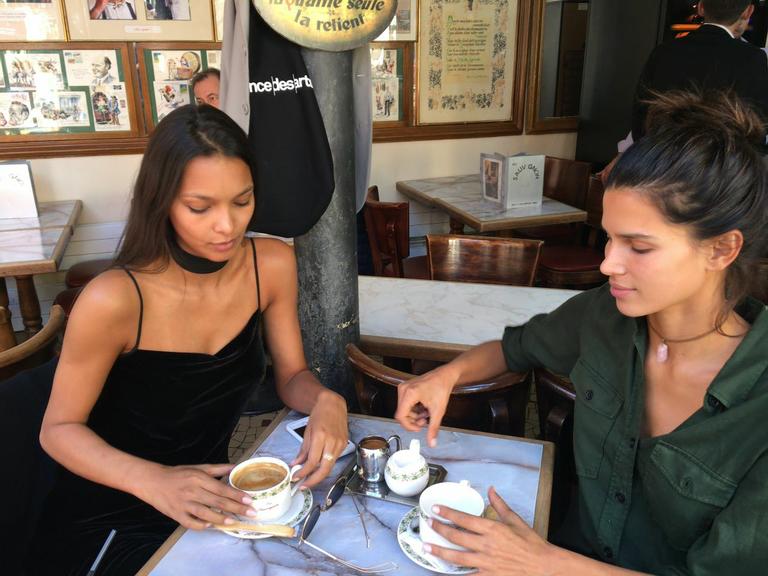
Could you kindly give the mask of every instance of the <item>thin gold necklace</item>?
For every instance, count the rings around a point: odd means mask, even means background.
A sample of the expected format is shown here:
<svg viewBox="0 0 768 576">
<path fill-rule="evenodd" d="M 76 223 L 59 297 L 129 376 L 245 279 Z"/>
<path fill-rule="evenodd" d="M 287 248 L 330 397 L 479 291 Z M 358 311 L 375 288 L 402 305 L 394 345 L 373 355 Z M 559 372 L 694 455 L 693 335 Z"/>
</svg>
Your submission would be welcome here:
<svg viewBox="0 0 768 576">
<path fill-rule="evenodd" d="M 659 363 L 663 363 L 668 360 L 669 352 L 669 348 L 668 344 L 673 343 L 673 344 L 684 343 L 698 340 L 707 336 L 718 330 L 720 326 L 716 326 L 704 333 L 693 337 L 680 339 L 670 339 L 663 336 L 653 325 L 649 316 L 647 320 L 648 325 L 655 334 L 661 339 L 661 343 L 657 346 L 656 353 L 656 358 Z M 737 336 L 725 335 L 731 337 L 735 337 Z"/>
</svg>

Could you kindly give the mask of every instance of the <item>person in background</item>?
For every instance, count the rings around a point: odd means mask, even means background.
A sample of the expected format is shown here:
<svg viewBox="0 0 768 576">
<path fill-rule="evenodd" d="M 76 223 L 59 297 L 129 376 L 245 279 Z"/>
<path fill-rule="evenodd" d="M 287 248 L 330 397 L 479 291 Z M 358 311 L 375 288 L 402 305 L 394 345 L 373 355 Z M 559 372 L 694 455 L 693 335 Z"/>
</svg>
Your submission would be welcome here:
<svg viewBox="0 0 768 576">
<path fill-rule="evenodd" d="M 740 39 L 747 27 L 754 10 L 751 0 L 700 0 L 697 8 L 704 21 L 703 25 L 686 36 L 657 46 L 650 55 L 639 78 L 633 106 L 632 127 L 632 140 L 636 142 L 642 137 L 646 130 L 647 101 L 655 94 L 675 90 L 732 90 L 735 95 L 748 102 L 761 117 L 763 122 L 768 122 L 768 60 L 760 49 Z"/>
<path fill-rule="evenodd" d="M 396 419 L 413 433 L 428 425 L 427 439 L 433 446 L 452 390 L 457 384 L 488 379 L 505 371 L 524 372 L 540 366 L 569 376 L 576 390 L 573 442 L 579 501 L 559 535 L 560 547 L 541 538 L 490 488 L 489 497 L 502 522 L 471 516 L 441 507 L 435 511 L 460 529 L 435 521 L 434 530 L 469 551 L 461 552 L 433 546 L 427 551 L 455 564 L 480 568 L 480 574 L 513 576 L 562 574 L 763 575 L 768 557 L 768 430 L 768 312 L 763 304 L 749 296 L 756 261 L 766 252 L 768 219 L 768 169 L 759 145 L 763 136 L 763 122 L 749 106 L 735 99 L 669 91 L 649 107 L 649 132 L 622 155 L 610 175 L 603 202 L 603 226 L 609 237 L 601 270 L 610 280 L 605 286 L 576 295 L 552 313 L 536 316 L 524 325 L 506 328 L 502 340 L 483 344 L 428 373 L 399 386 Z"/>
<path fill-rule="evenodd" d="M 113 269 L 100 274 L 83 289 L 70 316 L 40 434 L 41 447 L 65 468 L 45 502 L 33 545 L 31 575 L 85 575 L 111 529 L 118 531 L 99 567 L 99 575 L 134 575 L 177 526 L 201 530 L 213 524 L 232 524 L 232 515 L 252 515 L 251 498 L 218 480 L 231 470 L 226 450 L 244 405 L 262 381 L 266 366 L 264 342 L 270 350 L 277 392 L 286 405 L 310 416 L 300 451 L 292 464 L 305 464 L 297 474 L 309 488 L 328 475 L 348 440 L 345 399 L 320 384 L 305 362 L 298 317 L 296 263 L 292 247 L 279 240 L 244 237 L 257 203 L 246 135 L 227 115 L 212 106 L 185 106 L 173 111 L 158 124 L 149 141 L 134 188 L 129 216 Z"/>
<path fill-rule="evenodd" d="M 196 105 L 206 104 L 214 107 L 219 108 L 220 104 L 219 97 L 220 71 L 216 68 L 211 67 L 203 70 L 196 74 L 192 79 L 190 84 L 195 100 Z"/>
</svg>

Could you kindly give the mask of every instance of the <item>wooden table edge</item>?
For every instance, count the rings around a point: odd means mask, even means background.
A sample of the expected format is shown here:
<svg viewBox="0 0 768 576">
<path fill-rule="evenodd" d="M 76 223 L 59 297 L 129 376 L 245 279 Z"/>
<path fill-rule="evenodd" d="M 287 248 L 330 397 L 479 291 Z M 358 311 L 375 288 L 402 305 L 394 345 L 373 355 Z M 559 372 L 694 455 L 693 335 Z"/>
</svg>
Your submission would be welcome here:
<svg viewBox="0 0 768 576">
<path fill-rule="evenodd" d="M 179 526 L 164 542 L 136 574 L 136 576 L 148 576 L 170 550 L 174 546 L 187 530 L 186 528 Z M 241 457 L 234 465 L 236 465 L 245 460 L 251 457 L 251 455 L 279 425 L 290 411 L 290 409 L 284 407 L 266 429 L 262 432 L 249 449 L 245 451 Z"/>
</svg>

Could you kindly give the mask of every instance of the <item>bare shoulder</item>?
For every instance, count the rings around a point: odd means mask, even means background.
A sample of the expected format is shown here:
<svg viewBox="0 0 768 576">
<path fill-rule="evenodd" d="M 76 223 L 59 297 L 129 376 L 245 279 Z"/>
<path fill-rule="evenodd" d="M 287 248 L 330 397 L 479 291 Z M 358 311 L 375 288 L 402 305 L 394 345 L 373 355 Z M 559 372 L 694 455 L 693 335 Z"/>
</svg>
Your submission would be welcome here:
<svg viewBox="0 0 768 576">
<path fill-rule="evenodd" d="M 273 238 L 256 238 L 255 243 L 257 254 L 257 259 L 260 272 L 270 274 L 268 275 L 296 274 L 296 262 L 294 250 L 292 246 L 281 240 Z"/>
<path fill-rule="evenodd" d="M 139 296 L 133 282 L 125 271 L 116 269 L 106 271 L 92 280 L 84 287 L 77 300 L 69 321 L 77 321 L 79 317 L 98 318 L 101 325 L 121 325 L 116 323 L 123 323 L 134 321 L 138 317 L 139 305 Z"/>
</svg>

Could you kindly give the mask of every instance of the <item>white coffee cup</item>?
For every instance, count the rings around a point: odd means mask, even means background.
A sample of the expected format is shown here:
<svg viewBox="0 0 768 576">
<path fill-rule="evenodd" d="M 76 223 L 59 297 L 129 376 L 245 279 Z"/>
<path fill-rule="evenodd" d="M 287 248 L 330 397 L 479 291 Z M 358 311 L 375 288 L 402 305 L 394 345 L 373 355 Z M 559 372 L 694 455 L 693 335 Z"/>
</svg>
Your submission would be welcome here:
<svg viewBox="0 0 768 576">
<path fill-rule="evenodd" d="M 271 457 L 255 457 L 238 464 L 229 474 L 229 484 L 235 488 L 249 495 L 252 499 L 251 508 L 256 512 L 256 516 L 246 516 L 241 518 L 245 521 L 260 522 L 272 521 L 286 514 L 290 506 L 292 496 L 296 493 L 299 483 L 291 486 L 294 474 L 301 469 L 300 464 L 290 468 L 286 463 L 279 459 Z"/>
<path fill-rule="evenodd" d="M 423 491 L 419 499 L 419 532 L 422 542 L 460 551 L 466 550 L 465 548 L 449 541 L 429 526 L 428 520 L 430 519 L 452 525 L 452 522 L 434 513 L 432 509 L 435 505 L 448 507 L 458 511 L 477 516 L 481 516 L 485 508 L 485 503 L 481 494 L 470 486 L 469 481 L 463 480 L 459 482 L 444 482 L 432 485 Z"/>
</svg>

